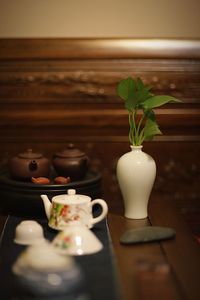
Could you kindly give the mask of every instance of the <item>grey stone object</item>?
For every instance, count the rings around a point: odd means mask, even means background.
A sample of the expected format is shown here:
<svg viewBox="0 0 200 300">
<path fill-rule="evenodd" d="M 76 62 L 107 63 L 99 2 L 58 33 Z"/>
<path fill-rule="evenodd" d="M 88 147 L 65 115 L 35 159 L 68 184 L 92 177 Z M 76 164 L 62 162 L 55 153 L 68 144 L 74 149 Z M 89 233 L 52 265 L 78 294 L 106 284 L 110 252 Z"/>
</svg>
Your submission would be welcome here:
<svg viewBox="0 0 200 300">
<path fill-rule="evenodd" d="M 125 244 L 134 244 L 152 242 L 164 240 L 168 239 L 173 238 L 175 237 L 176 233 L 174 229 L 168 227 L 148 226 L 146 227 L 142 227 L 134 229 L 131 229 L 124 232 L 120 239 L 120 243 Z"/>
</svg>

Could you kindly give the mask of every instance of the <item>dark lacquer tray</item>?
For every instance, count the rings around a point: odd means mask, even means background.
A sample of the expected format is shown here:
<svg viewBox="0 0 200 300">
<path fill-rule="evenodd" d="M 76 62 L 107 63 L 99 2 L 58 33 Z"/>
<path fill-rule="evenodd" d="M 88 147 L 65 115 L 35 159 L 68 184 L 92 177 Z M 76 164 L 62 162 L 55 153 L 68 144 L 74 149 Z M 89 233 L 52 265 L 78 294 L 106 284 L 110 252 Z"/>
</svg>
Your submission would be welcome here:
<svg viewBox="0 0 200 300">
<path fill-rule="evenodd" d="M 94 199 L 101 196 L 101 177 L 100 173 L 92 171 L 88 171 L 86 175 L 82 180 L 78 181 L 74 181 L 67 184 L 53 184 L 53 183 L 42 185 L 38 185 L 30 182 L 25 182 L 14 180 L 9 174 L 8 170 L 5 169 L 0 171 L 0 207 L 4 212 L 12 215 L 23 216 L 44 216 L 44 209 L 42 200 L 40 196 L 41 194 L 45 194 L 51 199 L 53 196 L 67 193 L 67 189 L 76 189 L 76 193 L 87 195 Z M 52 183 L 53 179 L 57 176 L 53 170 L 50 177 Z"/>
<path fill-rule="evenodd" d="M 106 220 L 106 218 L 93 227 L 92 231 L 103 244 L 103 249 L 100 251 L 91 255 L 75 256 L 74 258 L 76 262 L 81 269 L 85 280 L 85 290 L 84 292 L 89 300 L 117 300 L 121 299 L 120 295 L 118 277 L 117 279 L 116 272 L 115 260 L 113 253 L 112 245 L 110 241 L 109 232 Z M 19 245 L 13 242 L 15 235 L 15 229 L 18 224 L 26 218 L 11 216 L 7 220 L 4 229 L 0 238 L 0 285 L 1 299 L 4 300 L 53 300 L 86 299 L 82 295 L 74 297 L 71 294 L 59 297 L 42 297 L 28 296 L 22 293 L 23 291 L 18 295 L 14 282 L 11 269 L 18 256 L 25 248 L 25 246 Z M 47 219 L 33 219 L 40 223 L 43 228 L 45 238 L 50 241 L 55 238 L 57 232 L 48 227 Z"/>
</svg>

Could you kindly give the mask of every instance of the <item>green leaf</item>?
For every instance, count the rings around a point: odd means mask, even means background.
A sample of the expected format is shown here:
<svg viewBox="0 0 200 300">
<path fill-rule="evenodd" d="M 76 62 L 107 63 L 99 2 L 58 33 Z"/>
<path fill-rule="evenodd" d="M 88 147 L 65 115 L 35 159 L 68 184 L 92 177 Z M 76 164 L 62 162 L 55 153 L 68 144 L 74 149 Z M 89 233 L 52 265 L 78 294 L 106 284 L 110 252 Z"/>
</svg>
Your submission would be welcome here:
<svg viewBox="0 0 200 300">
<path fill-rule="evenodd" d="M 172 96 L 164 95 L 160 95 L 154 96 L 150 91 L 151 87 L 148 86 L 143 83 L 142 79 L 138 77 L 135 81 L 132 77 L 129 77 L 120 81 L 117 87 L 117 93 L 120 98 L 124 100 L 125 107 L 129 113 L 129 124 L 130 128 L 129 133 L 129 139 L 131 143 L 135 145 L 139 145 L 143 143 L 143 141 L 152 139 L 156 134 L 162 134 L 156 122 L 156 118 L 153 109 L 161 106 L 170 102 L 174 102 L 176 103 L 183 102 Z M 143 115 L 139 118 L 140 110 L 142 110 Z"/>
<path fill-rule="evenodd" d="M 144 108 L 145 110 L 149 110 L 163 105 L 170 102 L 181 102 L 181 101 L 172 96 L 162 95 L 156 95 L 158 96 L 154 96 L 147 99 L 144 104 Z"/>
<path fill-rule="evenodd" d="M 117 92 L 118 96 L 122 98 L 122 99 L 126 101 L 127 100 L 132 96 L 133 96 L 136 86 L 135 85 L 135 81 L 130 77 L 126 78 L 128 79 L 124 79 L 121 81 L 120 82 L 117 87 Z"/>
<path fill-rule="evenodd" d="M 130 77 L 127 77 L 129 78 L 123 80 L 118 84 L 117 91 L 118 96 L 122 98 L 125 102 L 125 108 L 129 111 L 131 112 L 132 111 L 135 109 L 137 101 L 136 100 L 136 94 L 135 92 L 136 88 L 136 84 L 134 80 Z"/>
<path fill-rule="evenodd" d="M 154 136 L 158 134 L 162 134 L 159 128 L 157 123 L 156 122 L 151 120 L 152 119 L 148 119 L 146 122 L 144 129 L 144 140 L 148 140 L 153 138 Z"/>
<path fill-rule="evenodd" d="M 137 97 L 137 101 L 138 103 L 143 102 L 145 102 L 148 98 L 152 96 L 152 94 L 148 91 L 152 88 L 148 86 L 145 86 L 143 82 L 140 78 L 139 79 L 138 77 L 136 82 L 137 86 L 137 91 L 136 93 Z"/>
<path fill-rule="evenodd" d="M 156 121 L 156 119 L 155 114 L 153 110 L 145 110 L 144 113 L 147 119 L 151 119 L 152 121 Z"/>
</svg>

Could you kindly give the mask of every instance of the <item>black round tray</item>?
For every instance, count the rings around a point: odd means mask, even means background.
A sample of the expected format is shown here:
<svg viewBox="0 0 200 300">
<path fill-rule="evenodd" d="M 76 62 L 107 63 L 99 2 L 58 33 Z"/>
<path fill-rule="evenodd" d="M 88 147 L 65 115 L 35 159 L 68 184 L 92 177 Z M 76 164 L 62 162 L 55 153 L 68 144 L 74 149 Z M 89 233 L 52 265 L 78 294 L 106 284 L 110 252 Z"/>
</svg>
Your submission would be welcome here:
<svg viewBox="0 0 200 300">
<path fill-rule="evenodd" d="M 0 207 L 3 212 L 9 214 L 19 216 L 45 216 L 43 202 L 40 196 L 42 194 L 46 194 L 50 199 L 54 196 L 62 194 L 66 194 L 68 189 L 76 189 L 76 193 L 90 196 L 93 199 L 101 197 L 101 176 L 99 172 L 88 171 L 86 175 L 82 180 L 78 181 L 71 182 L 67 184 L 51 184 L 40 185 L 29 182 L 24 182 L 15 180 L 10 177 L 9 171 L 4 169 L 0 171 Z M 50 178 L 55 178 L 56 174 L 52 171 Z"/>
</svg>

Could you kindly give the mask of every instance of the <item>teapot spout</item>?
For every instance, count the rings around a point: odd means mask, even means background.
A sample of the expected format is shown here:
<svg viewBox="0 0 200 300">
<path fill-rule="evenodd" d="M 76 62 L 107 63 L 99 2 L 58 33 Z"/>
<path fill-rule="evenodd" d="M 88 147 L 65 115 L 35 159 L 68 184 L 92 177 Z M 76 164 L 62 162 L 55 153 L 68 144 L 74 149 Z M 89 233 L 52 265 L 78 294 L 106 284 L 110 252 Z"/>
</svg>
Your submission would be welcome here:
<svg viewBox="0 0 200 300">
<path fill-rule="evenodd" d="M 46 196 L 48 195 L 40 195 L 43 201 L 44 206 L 46 215 L 49 220 L 50 217 L 51 209 L 52 205 L 48 197 Z"/>
</svg>

